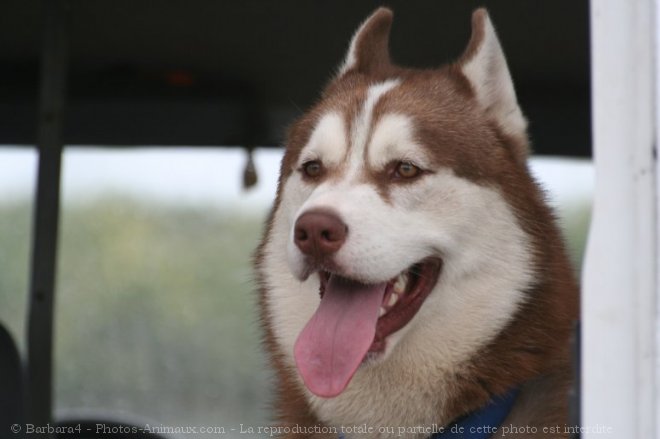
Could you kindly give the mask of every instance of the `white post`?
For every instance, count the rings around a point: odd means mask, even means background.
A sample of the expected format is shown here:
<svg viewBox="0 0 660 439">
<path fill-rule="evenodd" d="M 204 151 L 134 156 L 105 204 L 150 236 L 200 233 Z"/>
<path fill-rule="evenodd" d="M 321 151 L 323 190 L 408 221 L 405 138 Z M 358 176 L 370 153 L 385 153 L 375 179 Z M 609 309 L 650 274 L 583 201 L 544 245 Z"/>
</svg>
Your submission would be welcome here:
<svg viewBox="0 0 660 439">
<path fill-rule="evenodd" d="M 582 425 L 585 430 L 584 438 L 602 438 L 604 434 L 593 431 L 597 426 L 611 427 L 611 438 L 660 438 L 658 428 L 657 332 L 658 328 L 657 291 L 658 286 L 656 250 L 658 246 L 656 164 L 654 153 L 657 126 L 655 110 L 656 90 L 656 65 L 655 0 L 591 0 L 593 134 L 596 177 L 594 208 L 585 264 L 582 303 Z"/>
</svg>

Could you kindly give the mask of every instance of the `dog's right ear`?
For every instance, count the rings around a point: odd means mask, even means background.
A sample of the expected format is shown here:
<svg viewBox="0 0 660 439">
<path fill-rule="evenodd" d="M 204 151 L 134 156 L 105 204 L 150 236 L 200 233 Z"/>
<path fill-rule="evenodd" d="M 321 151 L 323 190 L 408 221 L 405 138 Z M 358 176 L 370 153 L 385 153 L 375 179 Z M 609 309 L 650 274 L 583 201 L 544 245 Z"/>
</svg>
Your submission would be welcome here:
<svg viewBox="0 0 660 439">
<path fill-rule="evenodd" d="M 389 51 L 389 37 L 393 16 L 392 12 L 389 8 L 380 7 L 367 18 L 358 29 L 354 35 L 350 44 L 349 49 L 344 62 L 339 69 L 337 77 L 339 77 L 350 71 L 358 71 L 364 73 L 371 73 L 385 69 L 391 65 Z"/>
</svg>

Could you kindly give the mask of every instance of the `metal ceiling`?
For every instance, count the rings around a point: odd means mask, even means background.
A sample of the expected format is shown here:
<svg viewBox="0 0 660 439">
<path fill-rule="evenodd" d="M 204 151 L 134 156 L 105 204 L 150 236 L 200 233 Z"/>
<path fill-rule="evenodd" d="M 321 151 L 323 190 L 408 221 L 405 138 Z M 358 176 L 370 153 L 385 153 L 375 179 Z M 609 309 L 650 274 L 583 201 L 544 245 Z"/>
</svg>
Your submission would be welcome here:
<svg viewBox="0 0 660 439">
<path fill-rule="evenodd" d="M 70 0 L 67 12 L 67 91 L 63 117 L 63 141 L 67 144 L 132 146 L 137 145 L 280 145 L 285 126 L 317 97 L 319 91 L 343 57 L 350 37 L 358 24 L 382 2 L 361 0 L 354 1 L 252 0 L 233 1 L 203 0 L 163 0 L 158 2 L 142 0 Z M 524 0 L 477 1 L 395 0 L 385 3 L 396 11 L 391 38 L 392 57 L 400 64 L 423 67 L 436 66 L 456 58 L 469 40 L 471 10 L 483 4 L 489 9 L 507 55 L 523 109 L 530 120 L 531 135 L 536 153 L 581 156 L 590 155 L 589 100 L 588 1 L 558 0 L 540 2 Z M 43 3 L 35 0 L 4 0 L 0 20 L 0 144 L 32 144 L 36 143 L 37 91 L 43 31 Z"/>
</svg>

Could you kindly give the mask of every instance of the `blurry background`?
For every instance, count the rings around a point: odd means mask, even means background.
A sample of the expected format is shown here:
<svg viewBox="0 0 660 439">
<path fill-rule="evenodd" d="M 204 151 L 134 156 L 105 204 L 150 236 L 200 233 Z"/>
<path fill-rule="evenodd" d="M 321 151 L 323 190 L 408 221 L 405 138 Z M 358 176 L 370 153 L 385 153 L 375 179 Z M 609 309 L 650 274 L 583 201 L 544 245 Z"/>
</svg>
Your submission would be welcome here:
<svg viewBox="0 0 660 439">
<path fill-rule="evenodd" d="M 67 0 L 67 51 L 61 57 L 67 68 L 62 138 L 64 144 L 55 315 L 54 405 L 57 419 L 83 416 L 175 425 L 265 425 L 268 421 L 269 379 L 260 345 L 250 260 L 275 191 L 284 127 L 313 101 L 338 64 L 357 25 L 381 2 L 368 0 L 327 2 L 246 0 L 240 2 L 180 1 Z M 524 0 L 486 1 L 504 47 L 536 151 L 532 166 L 557 211 L 578 271 L 589 219 L 593 172 L 590 162 L 588 1 L 531 2 Z M 38 92 L 45 1 L 5 0 L 0 24 L 0 74 L 0 320 L 11 332 L 24 358 L 26 351 L 26 314 L 37 155 Z M 408 65 L 435 66 L 458 57 L 470 35 L 470 12 L 483 1 L 444 2 L 417 0 L 388 1 L 395 11 L 391 46 L 394 59 Z M 259 183 L 249 191 L 242 188 L 242 177 L 247 158 L 245 146 L 253 148 Z"/>
<path fill-rule="evenodd" d="M 259 149 L 254 153 L 261 184 L 246 192 L 241 187 L 242 170 L 246 159 L 242 149 L 141 149 L 128 151 L 72 148 L 64 155 L 63 204 L 57 287 L 55 363 L 56 409 L 60 418 L 85 413 L 134 420 L 145 418 L 169 425 L 265 425 L 268 421 L 269 384 L 265 361 L 260 349 L 251 258 L 275 190 L 281 149 Z M 21 344 L 24 339 L 32 187 L 37 156 L 28 150 L 1 148 L 0 153 L 0 185 L 3 189 L 0 213 L 0 320 L 7 323 Z M 560 218 L 576 266 L 579 271 L 588 225 L 593 179 L 593 166 L 585 160 L 536 158 L 531 168 L 547 189 Z"/>
</svg>

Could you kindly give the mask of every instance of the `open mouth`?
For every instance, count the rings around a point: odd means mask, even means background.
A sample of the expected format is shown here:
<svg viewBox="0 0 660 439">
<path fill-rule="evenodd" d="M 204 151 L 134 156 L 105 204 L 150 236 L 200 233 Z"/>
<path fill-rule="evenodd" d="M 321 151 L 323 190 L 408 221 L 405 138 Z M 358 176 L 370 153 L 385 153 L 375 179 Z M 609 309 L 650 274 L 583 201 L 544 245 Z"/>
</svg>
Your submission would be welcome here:
<svg viewBox="0 0 660 439">
<path fill-rule="evenodd" d="M 441 270 L 442 262 L 437 258 L 429 258 L 413 265 L 388 281 L 374 284 L 366 284 L 326 271 L 319 272 L 321 302 L 316 312 L 299 335 L 294 348 L 296 363 L 306 385 L 311 392 L 322 397 L 335 397 L 343 391 L 368 354 L 377 354 L 385 350 L 388 336 L 396 332 L 408 324 L 416 314 L 436 284 Z"/>
<path fill-rule="evenodd" d="M 441 266 L 440 260 L 433 258 L 415 264 L 386 283 L 383 298 L 378 313 L 378 318 L 374 340 L 370 346 L 369 352 L 380 352 L 384 350 L 386 337 L 404 327 L 416 314 L 426 298 L 436 284 Z M 321 284 L 319 293 L 323 299 L 330 278 L 338 275 L 323 271 L 319 273 Z M 359 283 L 343 277 L 339 282 L 344 283 Z"/>
</svg>

